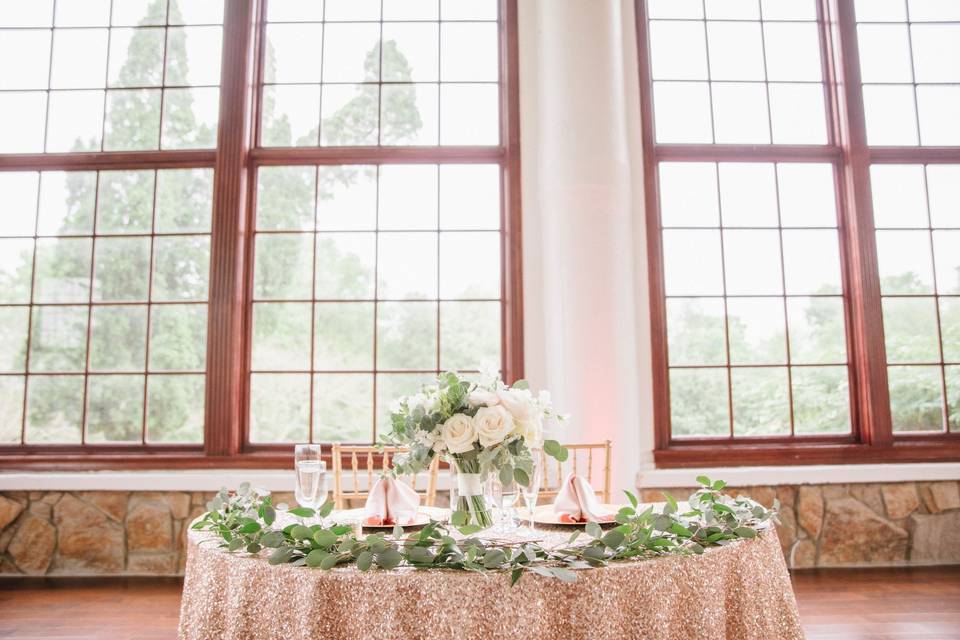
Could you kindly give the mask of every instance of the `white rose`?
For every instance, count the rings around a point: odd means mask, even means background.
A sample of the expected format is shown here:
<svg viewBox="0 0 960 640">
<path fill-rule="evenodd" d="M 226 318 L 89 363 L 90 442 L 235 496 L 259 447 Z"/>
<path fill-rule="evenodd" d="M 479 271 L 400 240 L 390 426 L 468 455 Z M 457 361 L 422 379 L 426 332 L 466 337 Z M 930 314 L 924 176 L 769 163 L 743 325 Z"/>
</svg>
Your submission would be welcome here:
<svg viewBox="0 0 960 640">
<path fill-rule="evenodd" d="M 467 414 L 453 414 L 443 425 L 441 429 L 441 436 L 443 441 L 450 453 L 455 454 L 468 452 L 473 448 L 473 444 L 477 439 L 477 432 L 472 419 Z"/>
<path fill-rule="evenodd" d="M 528 448 L 541 448 L 543 443 L 543 428 L 541 419 L 531 418 L 533 419 L 521 420 L 517 420 L 513 433 L 523 438 Z"/>
<path fill-rule="evenodd" d="M 500 400 L 496 393 L 482 389 L 476 389 L 468 395 L 468 403 L 472 406 L 493 406 L 499 403 Z"/>
<path fill-rule="evenodd" d="M 503 441 L 512 431 L 514 427 L 514 421 L 510 413 L 501 405 L 490 407 L 483 407 L 479 409 L 474 417 L 474 422 L 481 446 L 487 447 L 495 445 Z"/>
<path fill-rule="evenodd" d="M 532 396 L 528 390 L 520 389 L 501 389 L 497 393 L 501 404 L 506 407 L 515 419 L 520 420 L 525 420 L 531 418 L 533 414 Z"/>
</svg>

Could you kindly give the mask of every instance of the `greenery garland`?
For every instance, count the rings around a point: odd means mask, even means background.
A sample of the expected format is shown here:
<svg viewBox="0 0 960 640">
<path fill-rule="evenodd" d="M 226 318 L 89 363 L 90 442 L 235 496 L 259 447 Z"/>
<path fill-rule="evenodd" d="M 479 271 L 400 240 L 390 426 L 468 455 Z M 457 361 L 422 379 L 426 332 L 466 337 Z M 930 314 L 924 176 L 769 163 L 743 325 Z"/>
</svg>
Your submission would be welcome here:
<svg viewBox="0 0 960 640">
<path fill-rule="evenodd" d="M 576 580 L 575 570 L 604 566 L 612 561 L 646 559 L 668 555 L 702 554 L 705 548 L 756 537 L 758 529 L 777 520 L 778 501 L 769 510 L 744 495 L 734 498 L 720 493 L 726 483 L 699 476 L 700 488 L 689 497 L 690 510 L 679 514 L 677 501 L 665 492 L 666 503 L 658 513 L 652 505 L 639 512 L 639 501 L 630 491 L 625 492 L 631 506 L 623 506 L 616 515 L 616 526 L 605 530 L 592 521 L 573 533 L 565 545 L 548 548 L 533 542 L 506 543 L 473 537 L 474 528 L 463 528 L 468 537 L 455 539 L 449 527 L 434 520 L 416 532 L 405 533 L 401 526 L 394 527 L 392 534 L 378 533 L 358 537 L 351 525 L 291 524 L 281 529 L 272 527 L 278 514 L 268 493 L 243 484 L 233 495 L 224 488 L 208 505 L 208 510 L 191 528 L 215 532 L 222 539 L 219 546 L 232 552 L 242 550 L 252 553 L 271 548 L 268 563 L 331 569 L 339 565 L 355 564 L 362 571 L 410 566 L 418 569 L 441 568 L 479 572 L 490 571 L 510 571 L 512 586 L 527 572 L 567 581 Z M 289 509 L 290 514 L 304 518 L 329 516 L 334 504 L 328 501 L 318 512 L 307 508 Z M 453 523 L 464 517 L 455 511 Z M 583 534 L 587 540 L 577 542 Z"/>
</svg>

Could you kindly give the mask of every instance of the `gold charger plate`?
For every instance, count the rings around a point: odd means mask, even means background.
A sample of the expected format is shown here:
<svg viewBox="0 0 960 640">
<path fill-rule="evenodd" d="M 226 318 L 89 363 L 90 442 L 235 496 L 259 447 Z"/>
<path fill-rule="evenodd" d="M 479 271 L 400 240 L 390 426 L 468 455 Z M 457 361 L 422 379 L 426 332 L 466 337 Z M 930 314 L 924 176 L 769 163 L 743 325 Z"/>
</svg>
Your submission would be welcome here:
<svg viewBox="0 0 960 640">
<path fill-rule="evenodd" d="M 534 523 L 545 525 L 558 526 L 583 526 L 585 522 L 575 522 L 561 521 L 559 515 L 555 512 L 553 504 L 538 505 L 534 510 L 533 519 Z M 624 505 L 610 504 L 600 504 L 600 508 L 614 516 Z M 599 524 L 612 524 L 613 520 L 601 522 Z"/>
</svg>

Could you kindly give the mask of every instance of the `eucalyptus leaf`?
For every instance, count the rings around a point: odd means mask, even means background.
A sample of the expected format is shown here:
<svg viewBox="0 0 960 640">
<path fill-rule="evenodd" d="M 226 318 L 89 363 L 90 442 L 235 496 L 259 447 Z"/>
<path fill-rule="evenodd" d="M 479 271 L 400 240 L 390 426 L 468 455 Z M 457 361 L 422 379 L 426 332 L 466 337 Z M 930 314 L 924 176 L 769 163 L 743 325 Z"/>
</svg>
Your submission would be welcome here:
<svg viewBox="0 0 960 640">
<path fill-rule="evenodd" d="M 358 568 L 362 571 L 366 571 L 370 569 L 372 562 L 373 558 L 373 554 L 368 551 L 363 551 L 357 558 L 357 564 Z"/>
<path fill-rule="evenodd" d="M 320 549 L 315 549 L 306 555 L 306 565 L 312 567 L 321 567 L 322 561 L 330 555 L 327 551 Z"/>
<path fill-rule="evenodd" d="M 287 511 L 292 515 L 304 518 L 310 518 L 315 516 L 315 512 L 313 509 L 305 507 L 297 507 Z"/>
<path fill-rule="evenodd" d="M 600 526 L 597 522 L 591 521 L 586 524 L 584 530 L 587 534 L 594 538 L 600 538 L 603 534 L 602 528 Z"/>
</svg>

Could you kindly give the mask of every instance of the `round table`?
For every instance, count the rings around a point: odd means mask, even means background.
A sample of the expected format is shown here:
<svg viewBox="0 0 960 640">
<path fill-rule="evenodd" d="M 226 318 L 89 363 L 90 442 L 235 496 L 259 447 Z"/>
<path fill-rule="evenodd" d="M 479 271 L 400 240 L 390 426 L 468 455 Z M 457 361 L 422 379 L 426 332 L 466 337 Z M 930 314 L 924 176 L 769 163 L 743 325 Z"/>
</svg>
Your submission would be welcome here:
<svg viewBox="0 0 960 640">
<path fill-rule="evenodd" d="M 773 639 L 803 638 L 792 587 L 775 530 L 769 528 L 754 539 L 710 549 L 700 556 L 670 556 L 578 571 L 573 583 L 527 574 L 511 589 L 507 572 L 480 574 L 442 569 L 420 570 L 408 568 L 362 572 L 350 565 L 329 571 L 284 565 L 270 566 L 262 554 L 230 553 L 218 547 L 209 533 L 190 530 L 179 632 L 180 639 L 395 639 L 444 638 L 471 639 L 582 638 Z"/>
</svg>

